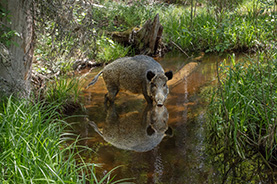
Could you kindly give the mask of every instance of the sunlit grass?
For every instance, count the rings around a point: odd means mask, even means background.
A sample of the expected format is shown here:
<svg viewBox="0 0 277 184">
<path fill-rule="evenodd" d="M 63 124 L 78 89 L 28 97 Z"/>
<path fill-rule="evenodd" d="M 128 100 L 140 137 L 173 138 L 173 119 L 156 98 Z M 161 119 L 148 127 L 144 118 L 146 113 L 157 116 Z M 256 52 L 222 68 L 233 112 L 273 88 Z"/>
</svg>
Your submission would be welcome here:
<svg viewBox="0 0 277 184">
<path fill-rule="evenodd" d="M 97 61 L 102 62 L 110 62 L 121 57 L 122 57 L 126 56 L 129 52 L 130 51 L 130 47 L 125 47 L 122 45 L 103 35 L 97 40 L 97 44 L 99 52 L 98 53 L 96 57 Z"/>
<path fill-rule="evenodd" d="M 255 18 L 248 16 L 248 13 L 242 14 L 228 12 L 222 15 L 221 20 L 218 20 L 214 14 L 207 12 L 205 8 L 197 10 L 197 14 L 191 21 L 190 10 L 174 6 L 170 6 L 160 13 L 161 17 L 161 22 L 164 27 L 164 39 L 167 43 L 174 42 L 185 50 L 190 51 L 222 52 L 231 50 L 236 51 L 243 51 L 247 49 L 253 49 L 263 47 L 268 43 L 271 43 L 272 39 L 277 39 L 272 37 L 275 33 L 275 29 L 272 20 L 274 23 L 273 17 L 268 15 L 260 15 Z"/>
<path fill-rule="evenodd" d="M 0 111 L 0 183 L 68 183 L 110 183 L 116 183 L 120 181 L 113 181 L 112 175 L 113 170 L 109 172 L 102 178 L 98 179 L 94 174 L 96 165 L 91 163 L 84 163 L 78 150 L 91 150 L 86 147 L 80 148 L 77 144 L 78 139 L 71 140 L 72 135 L 65 133 L 64 129 L 67 125 L 65 121 L 61 120 L 60 114 L 58 112 L 60 105 L 52 103 L 35 103 L 25 100 L 20 100 L 10 97 L 9 99 L 1 100 Z"/>
<path fill-rule="evenodd" d="M 173 42 L 180 46 L 184 50 L 193 52 L 194 51 L 219 52 L 234 51 L 239 51 L 254 50 L 260 48 L 265 48 L 267 44 L 273 44 L 272 42 L 276 37 L 276 27 L 274 27 L 275 17 L 276 16 L 273 11 L 273 6 L 267 6 L 258 1 L 253 1 L 240 4 L 233 10 L 226 10 L 217 15 L 211 7 L 208 12 L 205 2 L 203 7 L 198 7 L 191 18 L 191 12 L 190 7 L 163 3 L 150 4 L 138 2 L 131 4 L 126 4 L 120 1 L 120 3 L 110 2 L 105 2 L 104 6 L 109 8 L 96 10 L 99 20 L 106 18 L 107 22 L 105 29 L 108 31 L 122 31 L 139 26 L 142 26 L 146 20 L 151 19 L 159 12 L 160 18 L 160 22 L 164 28 L 163 35 L 164 42 L 169 45 Z M 260 13 L 267 11 L 272 13 Z"/>
<path fill-rule="evenodd" d="M 235 60 L 234 56 L 230 57 L 232 65 L 227 67 L 220 68 L 218 81 L 219 85 L 216 93 L 212 96 L 209 108 L 210 116 L 210 128 L 212 133 L 226 142 L 232 143 L 239 156 L 245 159 L 245 148 L 249 146 L 258 151 L 264 156 L 265 160 L 270 161 L 277 160 L 277 92 L 277 86 L 275 85 L 277 82 L 277 58 L 276 51 L 272 50 L 269 52 L 258 53 L 255 59 L 249 59 L 235 65 Z"/>
<path fill-rule="evenodd" d="M 60 146 L 65 143 L 62 137 L 62 130 L 60 125 L 63 123 L 59 118 L 59 114 L 57 113 L 58 105 L 49 105 L 45 106 L 42 103 L 34 104 L 25 100 L 17 100 L 10 98 L 5 102 L 1 104 L 1 130 L 0 128 L 1 136 L 0 141 L 2 152 L 0 160 L 2 168 L 1 169 L 1 177 L 2 182 L 13 183 L 22 183 L 39 182 L 52 183 L 56 181 L 62 181 L 66 178 L 61 179 L 60 173 L 74 168 L 67 162 L 63 163 L 62 158 L 66 152 L 67 148 L 71 147 L 70 145 L 62 151 Z"/>
<path fill-rule="evenodd" d="M 48 82 L 45 90 L 42 95 L 41 93 L 43 99 L 45 99 L 47 103 L 52 103 L 60 106 L 59 108 L 59 112 L 63 113 L 72 108 L 76 108 L 81 107 L 80 98 L 82 84 L 81 80 L 77 77 L 67 77 L 63 76 L 63 77 L 53 79 Z"/>
<path fill-rule="evenodd" d="M 37 67 L 37 70 L 43 73 L 54 72 L 59 69 L 62 73 L 67 73 L 76 59 L 76 57 L 87 57 L 91 60 L 103 62 L 109 62 L 125 55 L 131 55 L 130 48 L 115 42 L 110 36 L 115 32 L 121 32 L 142 27 L 150 18 L 152 21 L 157 13 L 160 17 L 160 23 L 164 27 L 162 40 L 168 48 L 177 49 L 176 44 L 183 50 L 189 52 L 194 52 L 203 51 L 208 52 L 253 51 L 255 52 L 261 49 L 266 50 L 276 42 L 276 4 L 273 0 L 267 1 L 260 1 L 254 0 L 237 3 L 231 7 L 226 7 L 220 12 L 216 11 L 217 7 L 212 5 L 208 2 L 202 2 L 193 7 L 193 14 L 191 11 L 190 2 L 184 3 L 189 5 L 183 5 L 169 4 L 164 1 L 155 1 L 151 3 L 150 1 L 109 1 L 103 0 L 96 3 L 100 6 L 92 6 L 90 14 L 94 15 L 91 21 L 93 27 L 82 22 L 83 18 L 79 19 L 75 19 L 88 31 L 83 44 L 77 44 L 79 40 L 79 36 L 71 34 L 64 40 L 53 40 L 52 36 L 42 33 L 38 37 L 38 43 L 35 51 L 36 59 L 46 63 L 47 67 Z M 83 16 L 88 13 L 79 6 L 75 6 L 76 15 Z M 49 21 L 42 25 L 37 26 L 45 26 L 45 29 L 51 29 L 54 22 Z M 230 5 L 231 2 L 224 1 Z M 225 2 L 218 1 L 220 4 Z M 216 1 L 212 2 L 216 5 Z"/>
</svg>

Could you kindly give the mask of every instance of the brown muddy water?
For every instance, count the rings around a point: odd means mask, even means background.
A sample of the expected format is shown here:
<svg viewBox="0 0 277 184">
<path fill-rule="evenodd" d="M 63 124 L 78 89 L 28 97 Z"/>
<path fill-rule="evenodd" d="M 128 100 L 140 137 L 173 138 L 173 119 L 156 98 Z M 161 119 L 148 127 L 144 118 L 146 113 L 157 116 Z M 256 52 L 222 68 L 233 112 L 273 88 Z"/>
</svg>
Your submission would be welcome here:
<svg viewBox="0 0 277 184">
<path fill-rule="evenodd" d="M 89 123 L 86 118 L 78 117 L 71 119 L 73 126 L 73 132 L 81 137 L 80 144 L 93 148 L 94 152 L 85 151 L 82 155 L 86 162 L 94 163 L 102 166 L 96 169 L 97 174 L 100 178 L 109 171 L 117 166 L 121 166 L 113 172 L 115 179 L 130 178 L 130 183 L 142 184 L 147 183 L 180 184 L 225 183 L 248 183 L 261 181 L 254 174 L 247 169 L 237 169 L 238 173 L 234 174 L 233 170 L 236 165 L 231 162 L 224 162 L 234 158 L 222 158 L 212 154 L 206 142 L 207 133 L 205 128 L 207 103 L 203 100 L 203 91 L 216 82 L 216 62 L 223 60 L 227 56 L 220 56 L 200 54 L 198 58 L 188 59 L 180 54 L 169 53 L 163 58 L 159 58 L 158 60 L 165 70 L 172 70 L 174 73 L 173 79 L 168 83 L 170 90 L 165 106 L 159 109 L 148 107 L 144 99 L 143 95 L 137 95 L 126 92 L 119 92 L 116 98 L 115 105 L 106 108 L 104 104 L 104 95 L 107 93 L 102 76 L 97 83 L 92 87 L 84 91 L 83 95 L 86 111 L 76 112 L 75 115 L 86 115 L 91 122 Z M 98 68 L 87 77 L 87 84 L 102 68 Z M 246 163 L 244 168 L 250 168 Z"/>
</svg>

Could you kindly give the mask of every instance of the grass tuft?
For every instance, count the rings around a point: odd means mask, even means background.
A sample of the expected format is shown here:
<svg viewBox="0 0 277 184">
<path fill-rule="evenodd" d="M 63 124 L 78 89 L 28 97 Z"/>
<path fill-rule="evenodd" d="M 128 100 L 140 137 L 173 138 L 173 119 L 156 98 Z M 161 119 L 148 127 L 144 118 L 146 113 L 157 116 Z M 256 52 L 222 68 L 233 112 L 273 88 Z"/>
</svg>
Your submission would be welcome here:
<svg viewBox="0 0 277 184">
<path fill-rule="evenodd" d="M 63 76 L 65 77 L 56 78 L 48 82 L 47 87 L 42 96 L 47 103 L 52 103 L 59 106 L 59 112 L 67 114 L 71 111 L 81 107 L 81 106 L 80 102 L 79 102 L 82 84 L 80 83 L 80 79 L 76 77 L 70 78 Z"/>
<path fill-rule="evenodd" d="M 249 147 L 261 153 L 265 160 L 273 163 L 277 161 L 277 92 L 277 86 L 275 85 L 277 82 L 277 53 L 273 51 L 258 53 L 255 59 L 249 59 L 239 63 L 235 64 L 235 60 L 234 55 L 230 57 L 231 63 L 234 63 L 230 66 L 223 66 L 219 68 L 218 84 L 219 83 L 216 93 L 212 96 L 209 108 L 210 116 L 210 125 L 211 134 L 215 137 L 222 139 L 227 142 L 235 148 L 237 153 L 240 157 L 245 158 L 245 150 Z"/>
<path fill-rule="evenodd" d="M 67 125 L 65 121 L 61 120 L 60 114 L 58 110 L 62 104 L 38 102 L 34 103 L 23 99 L 19 100 L 11 97 L 10 98 L 1 100 L 0 111 L 0 183 L 87 183 L 103 183 L 95 180 L 94 172 L 97 165 L 83 162 L 80 156 L 80 150 L 77 145 L 78 139 L 71 140 L 69 133 L 64 133 L 64 129 Z M 117 182 L 111 180 L 104 180 L 110 183 Z M 112 171 L 107 174 L 106 178 L 111 175 Z"/>
</svg>

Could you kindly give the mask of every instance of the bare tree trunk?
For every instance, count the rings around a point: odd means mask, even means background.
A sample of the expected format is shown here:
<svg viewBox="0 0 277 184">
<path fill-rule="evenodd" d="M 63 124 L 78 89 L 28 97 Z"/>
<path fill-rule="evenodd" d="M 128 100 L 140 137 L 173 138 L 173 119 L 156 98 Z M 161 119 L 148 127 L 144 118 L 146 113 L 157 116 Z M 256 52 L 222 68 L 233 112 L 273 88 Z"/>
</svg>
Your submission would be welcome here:
<svg viewBox="0 0 277 184">
<path fill-rule="evenodd" d="M 8 47 L 8 48 L 1 43 L 0 48 L 0 95 L 7 95 L 14 94 L 21 97 L 28 97 L 30 93 L 31 86 L 30 85 L 31 73 L 31 69 L 34 47 L 33 45 L 34 41 L 33 19 L 31 11 L 33 10 L 32 5 L 32 0 L 8 0 L 7 3 L 1 5 L 7 10 L 10 11 L 11 18 L 10 16 L 11 23 L 3 21 L 8 26 L 13 30 L 15 30 L 20 36 L 13 36 L 12 41 L 17 43 L 17 45 L 13 44 Z"/>
</svg>

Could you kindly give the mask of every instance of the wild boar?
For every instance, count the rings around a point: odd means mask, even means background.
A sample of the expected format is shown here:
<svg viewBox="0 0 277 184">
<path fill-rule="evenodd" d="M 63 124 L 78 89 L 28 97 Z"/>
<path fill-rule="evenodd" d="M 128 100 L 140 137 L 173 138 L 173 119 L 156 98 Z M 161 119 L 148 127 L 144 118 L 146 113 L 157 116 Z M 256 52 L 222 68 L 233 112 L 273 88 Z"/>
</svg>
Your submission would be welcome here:
<svg viewBox="0 0 277 184">
<path fill-rule="evenodd" d="M 107 110 L 106 121 L 101 128 L 98 128 L 97 124 L 92 121 L 88 122 L 101 137 L 112 145 L 120 149 L 128 150 L 132 150 L 138 152 L 145 152 L 151 150 L 157 146 L 162 140 L 166 136 L 172 136 L 173 132 L 172 128 L 168 126 L 167 122 L 169 117 L 167 109 L 165 106 L 153 106 L 149 104 L 144 108 L 143 112 L 135 111 L 124 113 L 117 114 L 117 109 L 113 103 Z"/>
<path fill-rule="evenodd" d="M 105 82 L 108 92 L 106 95 L 106 101 L 114 102 L 115 97 L 120 89 L 127 90 L 133 93 L 139 94 L 143 94 L 147 102 L 150 104 L 154 103 L 159 106 L 163 106 L 169 92 L 167 84 L 168 80 L 172 79 L 173 75 L 172 71 L 165 72 L 160 64 L 152 58 L 148 56 L 142 55 L 137 56 L 120 58 L 105 66 L 103 70 L 99 72 L 87 87 L 94 84 L 98 80 L 99 76 L 103 73 L 103 78 Z"/>
</svg>

